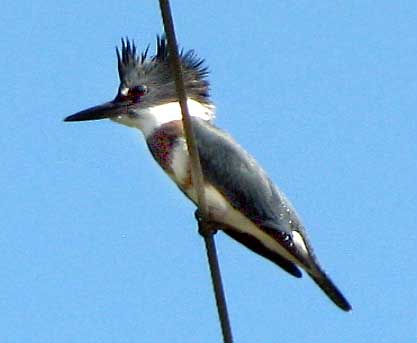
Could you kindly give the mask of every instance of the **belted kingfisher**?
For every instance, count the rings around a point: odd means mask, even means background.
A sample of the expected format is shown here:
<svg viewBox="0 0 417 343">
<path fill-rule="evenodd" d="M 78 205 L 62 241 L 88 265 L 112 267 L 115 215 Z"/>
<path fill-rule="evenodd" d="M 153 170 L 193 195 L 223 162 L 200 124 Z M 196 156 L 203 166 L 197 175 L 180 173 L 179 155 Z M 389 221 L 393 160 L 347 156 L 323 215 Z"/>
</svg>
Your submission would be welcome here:
<svg viewBox="0 0 417 343">
<path fill-rule="evenodd" d="M 181 52 L 181 61 L 187 96 L 187 101 L 205 180 L 205 191 L 211 220 L 225 233 L 256 253 L 268 259 L 282 268 L 290 274 L 298 278 L 302 276 L 300 268 L 306 272 L 338 307 L 345 311 L 350 311 L 352 307 L 321 267 L 314 253 L 299 216 L 285 196 L 272 182 L 265 172 L 252 157 L 227 134 L 213 124 L 215 107 L 209 96 L 208 71 L 203 61 L 191 50 L 187 52 Z M 168 62 L 169 55 L 166 39 L 158 37 L 155 56 L 148 56 L 148 49 L 141 53 L 137 53 L 135 44 L 127 39 L 122 41 L 121 51 L 116 47 L 120 84 L 116 97 L 111 101 L 82 111 L 67 117 L 65 121 L 82 121 L 108 118 L 116 122 L 142 131 L 150 151 L 154 158 L 185 195 L 198 206 L 196 192 L 191 178 L 190 161 L 182 124 L 182 116 L 176 93 L 174 78 Z"/>
</svg>

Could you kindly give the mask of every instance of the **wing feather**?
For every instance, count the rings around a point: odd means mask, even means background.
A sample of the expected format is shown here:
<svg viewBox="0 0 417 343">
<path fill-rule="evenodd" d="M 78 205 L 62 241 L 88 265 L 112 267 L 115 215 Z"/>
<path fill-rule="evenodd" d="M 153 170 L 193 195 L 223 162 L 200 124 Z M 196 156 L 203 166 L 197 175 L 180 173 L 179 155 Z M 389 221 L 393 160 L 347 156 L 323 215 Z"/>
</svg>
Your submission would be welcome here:
<svg viewBox="0 0 417 343">
<path fill-rule="evenodd" d="M 193 117 L 193 126 L 199 152 L 203 172 L 206 180 L 227 198 L 234 208 L 242 213 L 259 228 L 280 244 L 306 268 L 310 267 L 309 254 L 305 255 L 294 243 L 292 237 L 292 231 L 299 231 L 301 235 L 305 236 L 301 223 L 291 205 L 282 192 L 277 189 L 264 171 L 255 160 L 226 133 L 204 121 Z M 294 269 L 296 265 L 289 267 L 290 260 L 284 267 L 283 257 L 274 252 L 276 258 L 272 258 L 270 249 L 264 247 L 264 251 L 260 251 L 263 242 L 258 242 L 255 247 L 249 246 L 248 240 L 240 235 L 226 232 L 231 236 L 254 251 L 271 260 L 293 275 L 298 274 Z"/>
</svg>

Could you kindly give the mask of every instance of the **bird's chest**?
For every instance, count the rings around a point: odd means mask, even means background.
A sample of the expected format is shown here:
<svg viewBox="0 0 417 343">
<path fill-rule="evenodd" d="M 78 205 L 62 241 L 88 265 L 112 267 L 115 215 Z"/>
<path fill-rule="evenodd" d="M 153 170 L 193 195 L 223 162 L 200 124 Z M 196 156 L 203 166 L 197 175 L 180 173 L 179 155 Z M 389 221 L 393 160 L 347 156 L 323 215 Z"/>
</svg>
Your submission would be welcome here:
<svg viewBox="0 0 417 343">
<path fill-rule="evenodd" d="M 174 121 L 163 125 L 154 132 L 151 136 L 147 138 L 147 144 L 154 158 L 169 176 L 174 179 L 174 181 L 182 187 L 188 188 L 191 181 L 190 171 L 189 156 L 185 139 L 183 135 L 182 125 L 180 121 Z"/>
</svg>

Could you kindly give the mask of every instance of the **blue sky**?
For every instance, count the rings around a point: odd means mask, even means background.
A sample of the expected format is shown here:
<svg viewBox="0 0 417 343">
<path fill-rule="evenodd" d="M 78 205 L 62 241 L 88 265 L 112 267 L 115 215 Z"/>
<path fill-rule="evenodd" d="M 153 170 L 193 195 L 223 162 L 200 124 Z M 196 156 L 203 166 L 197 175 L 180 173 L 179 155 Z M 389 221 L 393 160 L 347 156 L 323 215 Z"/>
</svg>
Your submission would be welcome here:
<svg viewBox="0 0 417 343">
<path fill-rule="evenodd" d="M 255 156 L 290 199 L 303 218 L 320 261 L 354 306 L 354 312 L 347 314 L 334 307 L 308 277 L 297 280 L 219 233 L 216 237 L 234 334 L 236 342 L 415 342 L 417 338 L 416 216 L 417 210 L 417 97 L 417 3 L 413 1 L 336 1 L 306 2 L 176 1 L 172 3 L 179 43 L 205 58 L 211 70 L 212 95 L 217 107 L 217 125 L 227 130 Z M 142 49 L 163 31 L 157 1 L 126 1 L 52 2 L 10 1 L 1 5 L 0 104 L 2 111 L 0 187 L 0 342 L 221 342 L 203 243 L 195 228 L 194 209 L 151 159 L 140 133 L 107 121 L 74 124 L 61 122 L 66 115 L 113 98 L 118 87 L 115 48 L 121 37 L 130 36 Z"/>
</svg>

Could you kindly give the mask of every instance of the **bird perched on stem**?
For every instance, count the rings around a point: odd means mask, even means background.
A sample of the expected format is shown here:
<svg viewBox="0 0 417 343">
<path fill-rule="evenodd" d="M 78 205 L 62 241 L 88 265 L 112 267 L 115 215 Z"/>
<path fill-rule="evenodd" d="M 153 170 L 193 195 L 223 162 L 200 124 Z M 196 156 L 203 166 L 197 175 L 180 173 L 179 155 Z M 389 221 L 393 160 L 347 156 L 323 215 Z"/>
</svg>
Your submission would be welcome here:
<svg viewBox="0 0 417 343">
<path fill-rule="evenodd" d="M 343 310 L 350 311 L 351 307 L 349 303 L 320 266 L 299 217 L 290 203 L 253 158 L 226 133 L 213 125 L 215 108 L 209 96 L 208 72 L 203 60 L 198 58 L 192 50 L 181 54 L 181 61 L 184 81 L 188 98 L 187 103 L 192 122 L 205 183 L 205 193 L 211 221 L 225 233 L 256 253 L 270 260 L 292 275 L 298 278 L 302 276 L 300 268 L 306 272 L 335 304 Z M 122 41 L 121 50 L 117 49 L 118 69 L 120 80 L 120 85 L 116 96 L 112 101 L 90 108 L 67 117 L 65 121 L 82 121 L 108 118 L 115 122 L 138 129 L 143 133 L 150 151 L 157 162 L 185 195 L 198 206 L 197 196 L 191 175 L 190 160 L 182 123 L 182 116 L 176 93 L 174 77 L 168 62 L 169 54 L 165 38 L 158 38 L 155 56 L 148 57 L 148 49 L 138 55 L 135 45 L 127 39 Z"/>
</svg>

